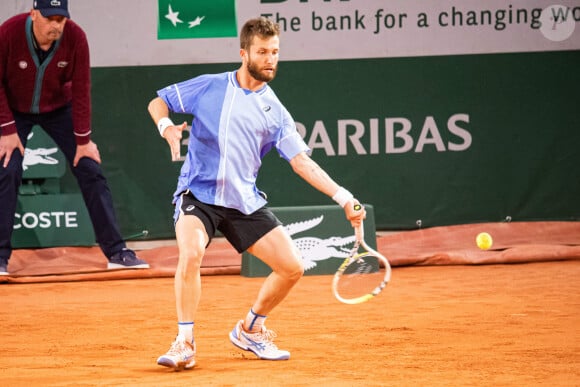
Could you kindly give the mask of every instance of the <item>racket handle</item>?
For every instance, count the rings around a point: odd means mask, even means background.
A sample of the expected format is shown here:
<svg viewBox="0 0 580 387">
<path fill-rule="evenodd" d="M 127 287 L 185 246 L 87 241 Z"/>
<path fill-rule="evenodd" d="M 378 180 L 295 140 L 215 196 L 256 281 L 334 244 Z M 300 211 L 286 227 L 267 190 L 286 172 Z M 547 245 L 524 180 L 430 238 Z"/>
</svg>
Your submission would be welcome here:
<svg viewBox="0 0 580 387">
<path fill-rule="evenodd" d="M 362 219 L 361 222 L 359 226 L 355 228 L 355 232 L 356 240 L 359 241 L 363 241 L 364 239 L 364 227 Z M 355 211 L 360 211 L 362 208 L 363 207 L 359 204 L 355 204 L 353 208 L 354 208 Z"/>
</svg>

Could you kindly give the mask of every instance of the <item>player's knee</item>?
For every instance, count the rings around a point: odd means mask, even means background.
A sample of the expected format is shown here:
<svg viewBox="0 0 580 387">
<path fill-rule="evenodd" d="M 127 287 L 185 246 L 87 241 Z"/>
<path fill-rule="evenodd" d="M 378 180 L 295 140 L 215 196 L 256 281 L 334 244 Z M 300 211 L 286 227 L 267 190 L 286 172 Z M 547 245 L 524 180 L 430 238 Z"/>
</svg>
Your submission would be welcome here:
<svg viewBox="0 0 580 387">
<path fill-rule="evenodd" d="M 291 274 L 290 279 L 296 282 L 297 281 L 304 275 L 304 268 L 302 264 L 300 263 Z"/>
<path fill-rule="evenodd" d="M 297 282 L 304 274 L 304 268 L 301 259 L 294 259 L 293 264 L 285 267 L 282 273 L 278 273 L 291 282 Z"/>
<path fill-rule="evenodd" d="M 179 254 L 179 262 L 178 266 L 185 272 L 190 273 L 199 271 L 201 267 L 201 263 L 206 249 L 194 246 L 188 246 L 186 247 L 181 247 Z"/>
<path fill-rule="evenodd" d="M 286 282 L 294 284 L 295 283 L 299 281 L 299 280 L 303 275 L 304 271 L 298 268 L 294 270 L 288 270 L 288 269 L 281 271 L 280 270 L 276 272 L 279 276 L 283 278 Z"/>
</svg>

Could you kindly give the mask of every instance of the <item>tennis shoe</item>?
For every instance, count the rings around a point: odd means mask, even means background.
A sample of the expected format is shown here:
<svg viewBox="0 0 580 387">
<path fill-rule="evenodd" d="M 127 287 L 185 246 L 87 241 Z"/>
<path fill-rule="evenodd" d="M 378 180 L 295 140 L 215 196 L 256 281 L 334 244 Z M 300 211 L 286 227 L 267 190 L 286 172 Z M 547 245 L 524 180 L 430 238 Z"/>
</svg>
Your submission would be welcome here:
<svg viewBox="0 0 580 387">
<path fill-rule="evenodd" d="M 157 360 L 157 364 L 163 366 L 175 369 L 175 370 L 192 369 L 196 364 L 195 358 L 196 352 L 195 343 L 192 344 L 186 341 L 182 338 L 178 336 L 171 346 L 167 353 L 161 356 Z"/>
<path fill-rule="evenodd" d="M 150 267 L 148 263 L 140 259 L 136 256 L 134 251 L 130 249 L 125 248 L 120 251 L 109 258 L 107 269 L 145 269 Z"/>
<path fill-rule="evenodd" d="M 259 359 L 268 360 L 288 360 L 291 354 L 287 351 L 281 350 L 273 343 L 273 339 L 277 336 L 275 332 L 271 330 L 267 330 L 263 325 L 261 332 L 251 333 L 244 331 L 243 326 L 243 320 L 240 320 L 229 334 L 230 341 L 237 347 L 243 350 L 253 352 Z"/>
</svg>

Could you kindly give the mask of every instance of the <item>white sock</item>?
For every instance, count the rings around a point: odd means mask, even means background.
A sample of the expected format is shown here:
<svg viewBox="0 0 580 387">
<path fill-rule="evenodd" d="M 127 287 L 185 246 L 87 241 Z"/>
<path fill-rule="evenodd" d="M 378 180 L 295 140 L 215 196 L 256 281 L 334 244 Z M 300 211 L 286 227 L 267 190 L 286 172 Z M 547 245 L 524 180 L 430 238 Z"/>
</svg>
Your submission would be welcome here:
<svg viewBox="0 0 580 387">
<path fill-rule="evenodd" d="M 261 331 L 262 328 L 267 317 L 268 316 L 258 314 L 254 312 L 251 308 L 245 319 L 245 325 L 244 323 L 245 330 L 246 328 L 248 332 L 257 332 Z"/>
<path fill-rule="evenodd" d="M 193 343 L 194 341 L 193 330 L 194 326 L 194 322 L 178 322 L 178 336 L 180 336 L 184 338 L 186 342 Z"/>
</svg>

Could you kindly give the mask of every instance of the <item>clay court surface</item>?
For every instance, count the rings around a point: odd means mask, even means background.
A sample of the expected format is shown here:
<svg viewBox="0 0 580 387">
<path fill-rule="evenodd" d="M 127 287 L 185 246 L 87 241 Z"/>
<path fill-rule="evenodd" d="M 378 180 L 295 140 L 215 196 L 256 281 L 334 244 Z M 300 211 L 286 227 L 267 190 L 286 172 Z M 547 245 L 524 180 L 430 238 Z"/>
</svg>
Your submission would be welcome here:
<svg viewBox="0 0 580 387">
<path fill-rule="evenodd" d="M 580 260 L 510 265 L 409 267 L 395 268 L 389 289 L 373 301 L 357 306 L 340 305 L 330 293 L 330 276 L 305 276 L 289 297 L 269 318 L 269 327 L 278 332 L 277 344 L 293 353 L 290 361 L 272 362 L 256 360 L 252 354 L 239 351 L 228 342 L 227 333 L 245 313 L 262 280 L 231 275 L 203 277 L 204 296 L 196 325 L 196 338 L 198 346 L 198 366 L 190 371 L 174 372 L 156 365 L 155 358 L 166 351 L 175 333 L 172 278 L 11 285 L 0 287 L 2 303 L 2 350 L 0 354 L 0 379 L 3 386 L 34 385 L 88 386 L 92 385 L 131 386 L 240 385 L 303 386 L 307 385 L 458 386 L 580 386 Z"/>
<path fill-rule="evenodd" d="M 203 296 L 196 322 L 197 366 L 191 371 L 176 372 L 157 365 L 156 358 L 167 350 L 176 333 L 173 280 L 170 276 L 82 280 L 78 277 L 60 282 L 52 277 L 16 278 L 0 285 L 2 305 L 0 319 L 0 386 L 184 386 L 188 385 L 253 386 L 580 386 L 580 261 L 576 255 L 545 261 L 540 260 L 523 263 L 419 265 L 394 266 L 392 282 L 380 296 L 365 304 L 350 306 L 337 303 L 330 290 L 331 275 L 305 276 L 289 296 L 269 317 L 266 325 L 278 333 L 277 344 L 292 353 L 290 361 L 273 362 L 257 360 L 253 354 L 241 351 L 230 344 L 227 336 L 236 321 L 245 315 L 263 279 L 242 277 L 238 274 L 203 275 Z"/>
</svg>

